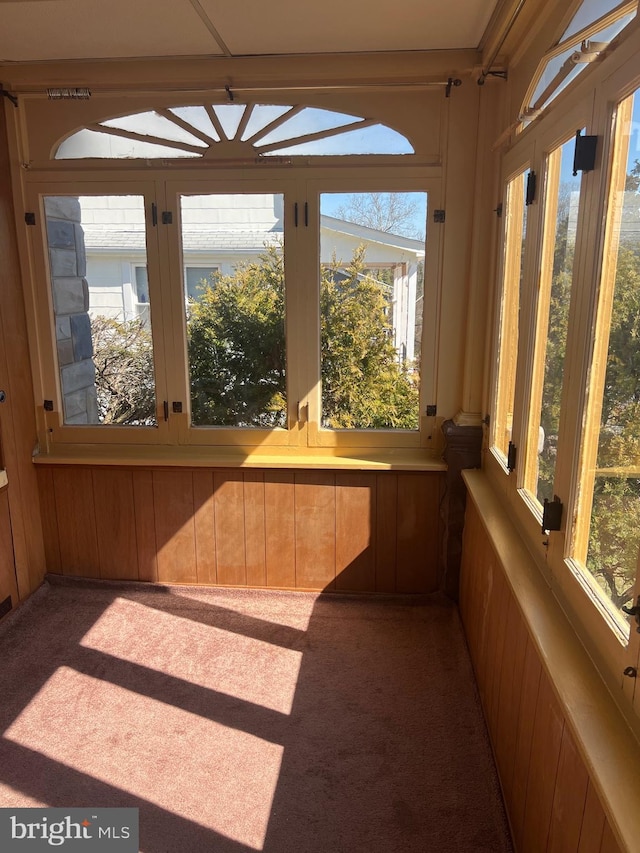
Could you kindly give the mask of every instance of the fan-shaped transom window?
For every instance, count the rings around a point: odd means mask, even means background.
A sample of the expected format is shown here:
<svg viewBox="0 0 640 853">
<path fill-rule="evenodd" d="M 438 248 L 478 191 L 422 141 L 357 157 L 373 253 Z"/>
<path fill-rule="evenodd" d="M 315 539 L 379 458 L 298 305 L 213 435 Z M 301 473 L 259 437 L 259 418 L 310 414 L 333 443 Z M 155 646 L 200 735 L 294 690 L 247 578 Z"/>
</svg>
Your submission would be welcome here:
<svg viewBox="0 0 640 853">
<path fill-rule="evenodd" d="M 413 154 L 414 149 L 406 137 L 377 120 L 310 106 L 255 104 L 210 105 L 182 106 L 130 114 L 92 124 L 72 134 L 59 145 L 54 159 L 112 158 L 187 158 L 260 156 L 394 155 Z"/>
<path fill-rule="evenodd" d="M 539 66 L 524 103 L 520 119 L 526 124 L 538 115 L 604 51 L 636 15 L 638 0 L 583 0 L 560 38 L 546 53 Z"/>
</svg>

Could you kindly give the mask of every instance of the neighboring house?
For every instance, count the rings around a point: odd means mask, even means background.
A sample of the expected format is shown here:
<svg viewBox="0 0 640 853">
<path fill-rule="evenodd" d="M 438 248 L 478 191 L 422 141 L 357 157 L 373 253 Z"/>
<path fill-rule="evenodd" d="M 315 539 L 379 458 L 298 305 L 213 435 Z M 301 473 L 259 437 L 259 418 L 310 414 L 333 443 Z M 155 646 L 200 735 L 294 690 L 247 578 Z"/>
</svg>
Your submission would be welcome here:
<svg viewBox="0 0 640 853">
<path fill-rule="evenodd" d="M 280 243 L 284 240 L 282 196 L 269 194 L 182 196 L 181 207 L 183 281 L 186 298 L 199 299 L 203 280 L 209 280 L 213 272 L 229 276 L 240 263 L 258 258 L 266 246 Z M 124 318 L 148 317 L 149 309 L 144 210 L 141 197 L 132 196 L 96 197 L 80 198 L 86 250 L 90 314 Z M 416 347 L 416 303 L 422 304 L 419 273 L 424 260 L 424 242 L 388 233 L 327 216 L 321 216 L 321 263 L 328 265 L 336 261 L 339 268 L 350 261 L 356 249 L 364 244 L 367 271 L 381 280 L 388 289 L 394 342 L 400 358 L 412 361 L 418 354 Z"/>
</svg>

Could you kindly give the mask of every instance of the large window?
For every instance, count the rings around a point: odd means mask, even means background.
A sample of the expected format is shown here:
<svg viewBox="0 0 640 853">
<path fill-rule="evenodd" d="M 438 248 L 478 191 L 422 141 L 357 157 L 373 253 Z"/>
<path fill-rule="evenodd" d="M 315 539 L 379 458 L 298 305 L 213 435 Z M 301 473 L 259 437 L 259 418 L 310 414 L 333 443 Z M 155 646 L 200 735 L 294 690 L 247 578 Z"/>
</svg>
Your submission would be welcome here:
<svg viewBox="0 0 640 853">
<path fill-rule="evenodd" d="M 640 548 L 640 155 L 638 129 L 640 125 L 640 98 L 637 92 L 618 104 L 616 119 L 602 267 L 594 340 L 593 366 L 590 375 L 586 429 L 583 436 L 579 500 L 572 551 L 573 559 L 593 578 L 609 609 L 627 636 L 630 628 L 620 607 L 633 603 Z"/>
</svg>

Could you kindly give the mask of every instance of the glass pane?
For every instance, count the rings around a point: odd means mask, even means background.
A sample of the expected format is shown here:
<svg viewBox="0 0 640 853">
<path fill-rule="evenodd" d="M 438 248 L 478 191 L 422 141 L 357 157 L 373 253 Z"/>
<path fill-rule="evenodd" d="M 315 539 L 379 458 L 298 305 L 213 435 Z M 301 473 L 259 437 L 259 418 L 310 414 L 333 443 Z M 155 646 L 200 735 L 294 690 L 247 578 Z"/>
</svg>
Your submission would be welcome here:
<svg viewBox="0 0 640 853">
<path fill-rule="evenodd" d="M 505 235 L 502 276 L 502 292 L 497 389 L 493 443 L 506 460 L 509 444 L 511 440 L 515 391 L 515 381 L 519 331 L 519 317 L 528 209 L 525 203 L 526 188 L 529 172 L 525 171 L 511 180 L 507 186 L 506 199 L 503 211 Z"/>
<path fill-rule="evenodd" d="M 232 104 L 214 106 L 213 109 L 219 120 L 225 134 L 229 140 L 234 139 L 246 108 L 245 105 Z"/>
<path fill-rule="evenodd" d="M 91 158 L 114 159 L 145 158 L 149 159 L 166 158 L 197 158 L 203 156 L 198 153 L 155 143 L 142 141 L 87 129 L 83 129 L 73 134 L 61 143 L 55 155 L 55 159 L 74 159 Z"/>
<path fill-rule="evenodd" d="M 607 231 L 596 336 L 592 385 L 583 456 L 582 489 L 579 510 L 576 555 L 597 582 L 615 612 L 621 617 L 619 607 L 631 603 L 637 570 L 640 535 L 640 170 L 639 154 L 640 100 L 637 93 L 619 105 L 607 220 Z M 588 519 L 588 540 L 582 531 Z"/>
<path fill-rule="evenodd" d="M 361 120 L 359 117 L 318 108 L 305 107 L 302 111 L 293 116 L 278 127 L 259 140 L 261 145 L 294 139 L 300 136 L 336 128 Z"/>
<path fill-rule="evenodd" d="M 157 425 L 150 306 L 146 262 L 146 241 L 144 199 L 140 196 L 107 196 L 93 197 L 51 196 L 44 199 L 50 273 L 55 320 L 58 362 L 65 424 L 96 424 L 146 426 Z"/>
<path fill-rule="evenodd" d="M 583 1 L 564 33 L 560 41 L 566 40 L 603 16 L 622 4 L 620 0 L 583 0 Z"/>
<path fill-rule="evenodd" d="M 322 427 L 334 429 L 419 429 L 420 338 L 421 320 L 417 321 L 417 306 L 422 307 L 427 199 L 426 192 L 390 193 L 323 194 L 320 201 L 321 219 L 320 263 Z M 420 237 L 401 236 L 408 231 Z"/>
<path fill-rule="evenodd" d="M 289 154 L 296 155 L 320 155 L 329 156 L 333 155 L 374 154 L 411 154 L 415 151 L 405 136 L 390 128 L 380 125 L 374 125 L 355 130 L 347 130 L 338 134 L 300 144 L 292 143 L 265 153 L 266 156 L 276 156 Z"/>
<path fill-rule="evenodd" d="M 180 197 L 183 260 L 186 270 L 184 285 L 185 293 L 191 409 L 191 421 L 194 426 L 282 427 L 286 424 L 285 330 L 283 196 L 279 194 L 212 194 Z M 189 274 L 192 265 L 205 273 L 195 285 Z"/>
<path fill-rule="evenodd" d="M 168 110 L 177 116 L 205 134 L 215 141 L 220 141 L 220 137 L 213 124 L 209 116 L 203 106 L 188 106 L 184 107 L 175 107 Z"/>
<path fill-rule="evenodd" d="M 537 453 L 537 466 L 528 469 L 527 488 L 534 493 L 541 504 L 547 499 L 552 500 L 559 430 L 560 407 L 563 379 L 578 214 L 579 210 L 581 178 L 572 174 L 575 143 L 572 139 L 554 151 L 548 158 L 544 235 L 538 306 L 539 313 L 537 365 L 543 360 L 543 372 L 534 371 L 538 385 L 533 390 L 532 407 L 536 407 L 539 416 L 532 424 L 533 431 L 530 440 L 530 453 Z"/>
<path fill-rule="evenodd" d="M 293 108 L 291 105 L 261 105 L 259 104 L 254 106 L 244 132 L 241 137 L 243 141 L 248 139 L 257 134 L 278 118 L 282 116 Z"/>
<path fill-rule="evenodd" d="M 163 116 L 159 115 L 154 112 L 146 112 L 125 116 L 100 123 L 104 126 L 159 138 L 168 142 L 175 141 L 206 148 L 206 143 Z"/>
</svg>

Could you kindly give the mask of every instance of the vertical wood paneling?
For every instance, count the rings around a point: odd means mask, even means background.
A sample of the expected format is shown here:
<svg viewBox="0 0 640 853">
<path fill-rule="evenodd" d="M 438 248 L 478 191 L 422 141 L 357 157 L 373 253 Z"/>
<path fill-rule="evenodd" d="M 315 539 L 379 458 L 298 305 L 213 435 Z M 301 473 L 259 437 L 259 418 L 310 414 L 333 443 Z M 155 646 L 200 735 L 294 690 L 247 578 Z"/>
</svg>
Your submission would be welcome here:
<svg viewBox="0 0 640 853">
<path fill-rule="evenodd" d="M 586 795 L 585 806 L 580 833 L 580 837 L 578 849 L 578 853 L 600 853 L 604 826 L 606 821 L 604 811 L 597 794 L 590 780 L 589 781 Z"/>
<path fill-rule="evenodd" d="M 46 571 L 58 574 L 62 573 L 60 557 L 59 539 L 56 504 L 52 469 L 41 468 L 37 470 L 39 494 L 45 551 Z"/>
<path fill-rule="evenodd" d="M 158 578 L 160 582 L 193 583 L 197 582 L 193 490 L 192 471 L 153 471 L 153 499 L 155 510 L 155 523 L 157 550 Z"/>
<path fill-rule="evenodd" d="M 554 796 L 548 847 L 549 853 L 571 853 L 578 850 L 589 780 L 583 761 L 577 751 L 575 741 L 566 725 L 563 733 Z"/>
<path fill-rule="evenodd" d="M 513 778 L 516 756 L 520 703 L 528 635 L 514 598 L 510 596 L 505 648 L 498 713 L 498 724 L 496 750 L 498 763 L 505 799 L 509 808 L 513 801 Z"/>
<path fill-rule="evenodd" d="M 132 473 L 126 470 L 95 469 L 93 473 L 93 485 L 100 578 L 138 580 L 138 560 Z"/>
<path fill-rule="evenodd" d="M 194 470 L 193 476 L 194 514 L 196 557 L 196 566 L 198 583 L 213 584 L 217 583 L 215 537 L 215 522 L 213 485 L 213 475 L 211 471 Z"/>
<path fill-rule="evenodd" d="M 336 521 L 335 516 L 335 475 L 331 472 L 317 471 L 319 472 L 295 472 L 295 525 L 296 547 L 296 586 L 300 588 L 317 589 L 335 588 Z"/>
<path fill-rule="evenodd" d="M 244 495 L 244 484 L 242 472 L 215 472 L 214 478 L 215 534 L 216 544 L 217 582 L 226 585 L 242 586 L 247 584 L 245 540 Z"/>
<path fill-rule="evenodd" d="M 511 817 L 512 828 L 516 849 L 521 850 L 531 752 L 536 707 L 541 676 L 541 666 L 535 649 L 529 637 L 526 645 L 522 687 L 518 715 L 518 729 L 512 791 L 513 803 Z"/>
<path fill-rule="evenodd" d="M 397 548 L 396 587 L 398 592 L 432 592 L 437 590 L 438 584 L 439 483 L 437 478 L 428 478 L 410 473 L 398 474 Z"/>
<path fill-rule="evenodd" d="M 488 616 L 489 621 L 487 647 L 487 660 L 491 663 L 486 669 L 486 715 L 490 732 L 494 741 L 497 733 L 497 725 L 498 697 L 499 693 L 507 602 L 508 601 L 506 583 L 503 573 L 496 570 L 493 575 L 493 590 L 489 601 Z"/>
<path fill-rule="evenodd" d="M 269 471 L 265 483 L 265 545 L 267 586 L 277 588 L 294 588 L 296 584 L 295 547 L 295 519 L 294 476 L 292 471 Z"/>
<path fill-rule="evenodd" d="M 376 475 L 376 526 L 375 549 L 375 590 L 379 592 L 396 592 L 397 526 L 397 504 L 398 482 L 396 473 L 386 472 Z"/>
<path fill-rule="evenodd" d="M 61 565 L 63 574 L 97 578 L 100 577 L 92 476 L 92 470 L 81 468 L 60 468 L 53 471 L 54 490 L 56 503 Z"/>
<path fill-rule="evenodd" d="M 132 470 L 132 478 L 138 564 L 138 576 L 140 581 L 157 582 L 158 577 L 156 531 L 155 530 L 155 514 L 152 471 L 142 470 Z"/>
<path fill-rule="evenodd" d="M 600 853 L 622 853 L 621 849 L 616 840 L 613 832 L 608 822 L 605 822 L 601 844 Z"/>
<path fill-rule="evenodd" d="M 606 821 L 604 811 L 594 787 L 589 779 L 586 796 L 585 805 L 581 826 L 578 853 L 600 853 L 604 827 Z"/>
<path fill-rule="evenodd" d="M 246 583 L 250 586 L 264 587 L 267 583 L 266 556 L 265 505 L 265 492 L 264 473 L 260 471 L 248 470 L 244 472 L 244 500 L 246 555 Z"/>
<path fill-rule="evenodd" d="M 18 590 L 15 569 L 11 527 L 8 495 L 5 488 L 0 494 L 0 602 L 4 601 L 7 596 L 11 596 L 13 608 L 18 602 Z"/>
<path fill-rule="evenodd" d="M 375 587 L 375 539 L 374 535 L 376 511 L 376 478 L 374 474 L 348 474 L 336 473 L 336 589 L 355 591 L 372 591 Z"/>
</svg>

